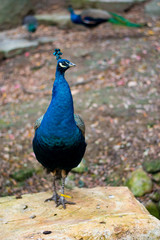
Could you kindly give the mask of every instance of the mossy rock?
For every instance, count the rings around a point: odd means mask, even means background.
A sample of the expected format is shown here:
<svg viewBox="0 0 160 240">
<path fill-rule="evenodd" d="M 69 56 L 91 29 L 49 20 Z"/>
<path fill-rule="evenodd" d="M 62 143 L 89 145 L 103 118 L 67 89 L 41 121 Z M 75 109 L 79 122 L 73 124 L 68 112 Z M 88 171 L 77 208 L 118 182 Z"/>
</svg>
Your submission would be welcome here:
<svg viewBox="0 0 160 240">
<path fill-rule="evenodd" d="M 105 180 L 106 184 L 112 186 L 118 186 L 122 184 L 122 182 L 121 175 L 115 172 L 111 173 L 113 174 L 108 175 L 106 179 Z"/>
<path fill-rule="evenodd" d="M 152 178 L 155 182 L 160 183 L 160 172 L 154 174 L 153 173 Z"/>
<path fill-rule="evenodd" d="M 27 168 L 29 169 L 25 168 L 27 169 L 21 169 L 17 171 L 12 174 L 11 175 L 12 178 L 19 182 L 22 182 L 27 179 L 33 176 L 33 174 L 37 171 L 34 169 Z"/>
<path fill-rule="evenodd" d="M 150 212 L 151 216 L 152 215 L 159 219 L 160 219 L 160 214 L 157 204 L 153 203 L 155 202 L 149 201 L 145 204 L 146 209 Z"/>
<path fill-rule="evenodd" d="M 143 164 L 144 169 L 148 172 L 151 173 L 155 173 L 160 171 L 160 159 L 154 159 L 156 160 L 149 161 L 145 161 Z"/>
<path fill-rule="evenodd" d="M 152 182 L 148 175 L 147 174 L 143 169 L 138 169 L 131 173 L 131 174 L 128 179 L 127 178 L 126 184 L 132 192 L 135 195 L 133 196 L 139 197 L 143 196 L 143 195 L 152 191 Z"/>
<path fill-rule="evenodd" d="M 160 190 L 156 190 L 158 191 L 153 192 L 150 196 L 151 199 L 156 202 L 160 201 Z"/>
<path fill-rule="evenodd" d="M 72 172 L 80 173 L 84 173 L 84 172 L 88 171 L 88 167 L 87 167 L 85 159 L 82 159 L 82 160 L 79 165 L 75 168 L 72 169 Z"/>
<path fill-rule="evenodd" d="M 15 27 L 19 25 L 21 25 L 23 17 L 29 12 L 29 11 L 34 9 L 33 4 L 31 0 L 7 0 L 3 1 L 1 0 L 0 3 L 0 30 L 4 30 Z"/>
</svg>

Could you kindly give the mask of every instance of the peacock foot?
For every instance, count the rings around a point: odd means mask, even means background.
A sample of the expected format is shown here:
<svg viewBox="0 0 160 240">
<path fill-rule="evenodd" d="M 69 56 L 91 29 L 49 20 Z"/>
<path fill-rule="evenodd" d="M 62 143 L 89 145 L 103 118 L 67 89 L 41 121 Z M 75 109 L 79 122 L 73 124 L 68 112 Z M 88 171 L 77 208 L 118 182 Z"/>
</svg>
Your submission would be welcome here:
<svg viewBox="0 0 160 240">
<path fill-rule="evenodd" d="M 68 201 L 62 196 L 60 196 L 58 200 L 58 202 L 56 206 L 57 207 L 61 205 L 62 205 L 65 210 L 66 208 L 66 204 L 71 204 L 72 205 L 76 204 L 76 203 Z"/>
<path fill-rule="evenodd" d="M 44 202 L 53 201 L 57 204 L 58 204 L 60 196 L 56 193 L 55 195 L 54 193 L 52 197 L 45 200 Z"/>
</svg>

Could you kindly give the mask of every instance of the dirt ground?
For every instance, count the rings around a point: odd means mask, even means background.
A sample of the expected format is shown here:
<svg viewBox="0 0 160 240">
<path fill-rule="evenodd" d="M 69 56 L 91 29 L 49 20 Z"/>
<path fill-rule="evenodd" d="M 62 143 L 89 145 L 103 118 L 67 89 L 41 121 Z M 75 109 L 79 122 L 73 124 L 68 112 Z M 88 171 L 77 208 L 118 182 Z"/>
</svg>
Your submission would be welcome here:
<svg viewBox="0 0 160 240">
<path fill-rule="evenodd" d="M 50 100 L 56 65 L 56 61 L 53 53 L 55 48 L 60 48 L 63 53 L 63 57 L 74 62 L 77 66 L 66 73 L 66 78 L 70 84 L 74 100 L 75 112 L 81 115 L 85 122 L 86 128 L 86 140 L 88 144 L 85 156 L 88 171 L 81 174 L 71 172 L 70 176 L 76 186 L 83 187 L 105 186 L 110 185 L 115 186 L 124 184 L 128 174 L 141 165 L 147 159 L 154 159 L 160 157 L 160 100 L 159 96 L 160 92 L 160 21 L 146 17 L 143 12 L 143 7 L 135 8 L 123 16 L 135 22 L 149 22 L 150 28 L 139 29 L 114 26 L 108 23 L 102 25 L 91 31 L 84 28 L 76 28 L 65 30 L 61 30 L 53 26 L 40 26 L 34 36 L 54 36 L 57 40 L 51 44 L 46 44 L 16 57 L 0 62 L 0 95 L 1 101 L 0 110 L 1 114 L 0 123 L 0 135 L 1 139 L 0 150 L 1 165 L 0 172 L 0 196 L 17 195 L 34 192 L 52 190 L 52 178 L 47 174 L 36 160 L 32 150 L 32 141 L 34 134 L 33 126 L 36 119 L 45 112 Z M 13 174 L 25 171 L 29 175 L 22 180 L 18 180 Z M 19 34 L 25 35 L 21 27 L 14 30 L 14 38 Z M 160 187 L 155 184 L 154 188 Z"/>
</svg>

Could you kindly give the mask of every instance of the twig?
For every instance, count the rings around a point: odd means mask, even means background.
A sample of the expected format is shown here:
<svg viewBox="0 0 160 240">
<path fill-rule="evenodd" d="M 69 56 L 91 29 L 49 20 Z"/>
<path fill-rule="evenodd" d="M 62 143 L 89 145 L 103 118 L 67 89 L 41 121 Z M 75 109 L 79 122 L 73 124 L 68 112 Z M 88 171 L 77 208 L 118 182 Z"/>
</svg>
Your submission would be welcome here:
<svg viewBox="0 0 160 240">
<path fill-rule="evenodd" d="M 49 95 L 52 93 L 49 91 L 38 91 L 40 90 L 35 91 L 27 89 L 23 86 L 21 86 L 22 89 L 24 93 L 29 94 L 38 94 Z M 74 86 L 84 85 L 93 81 L 97 79 L 97 77 L 95 76 L 93 77 L 92 77 L 89 79 L 85 81 L 82 81 L 71 84 L 70 87 L 76 87 Z"/>
<path fill-rule="evenodd" d="M 92 77 L 89 79 L 85 81 L 82 81 L 74 83 L 70 85 L 72 87 L 82 85 L 84 85 L 90 82 L 92 82 L 92 81 L 97 79 L 97 77 L 95 76 L 93 77 Z"/>
<path fill-rule="evenodd" d="M 40 90 L 35 91 L 27 89 L 23 86 L 21 86 L 22 91 L 27 94 L 37 94 L 50 95 L 51 92 L 50 91 L 46 91 L 42 92 L 44 91 L 38 91 Z"/>
</svg>

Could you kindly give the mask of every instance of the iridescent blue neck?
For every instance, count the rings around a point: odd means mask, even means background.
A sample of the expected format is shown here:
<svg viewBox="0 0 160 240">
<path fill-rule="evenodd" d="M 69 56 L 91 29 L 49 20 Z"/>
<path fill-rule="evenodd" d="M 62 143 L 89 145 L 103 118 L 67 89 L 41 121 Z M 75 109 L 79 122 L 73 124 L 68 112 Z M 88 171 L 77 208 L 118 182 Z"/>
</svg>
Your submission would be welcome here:
<svg viewBox="0 0 160 240">
<path fill-rule="evenodd" d="M 71 14 L 71 20 L 72 22 L 77 24 L 81 24 L 82 22 L 81 16 L 74 13 L 74 11 L 72 11 Z"/>
<path fill-rule="evenodd" d="M 60 77 L 62 80 L 62 76 L 64 80 L 65 78 L 64 79 L 65 71 L 61 69 L 57 68 L 59 67 L 57 65 L 55 76 L 55 80 L 59 79 L 57 80 L 59 80 Z"/>
<path fill-rule="evenodd" d="M 76 131 L 76 124 L 74 118 L 74 112 L 73 101 L 71 93 L 70 88 L 64 76 L 64 70 L 63 72 L 58 69 L 56 71 L 56 78 L 53 85 L 52 96 L 52 98 L 49 106 L 44 116 L 44 118 L 42 122 L 40 127 L 42 131 L 45 130 L 44 134 L 48 137 L 52 137 L 54 136 L 66 138 L 70 137 L 71 133 L 72 135 L 75 129 Z"/>
</svg>

